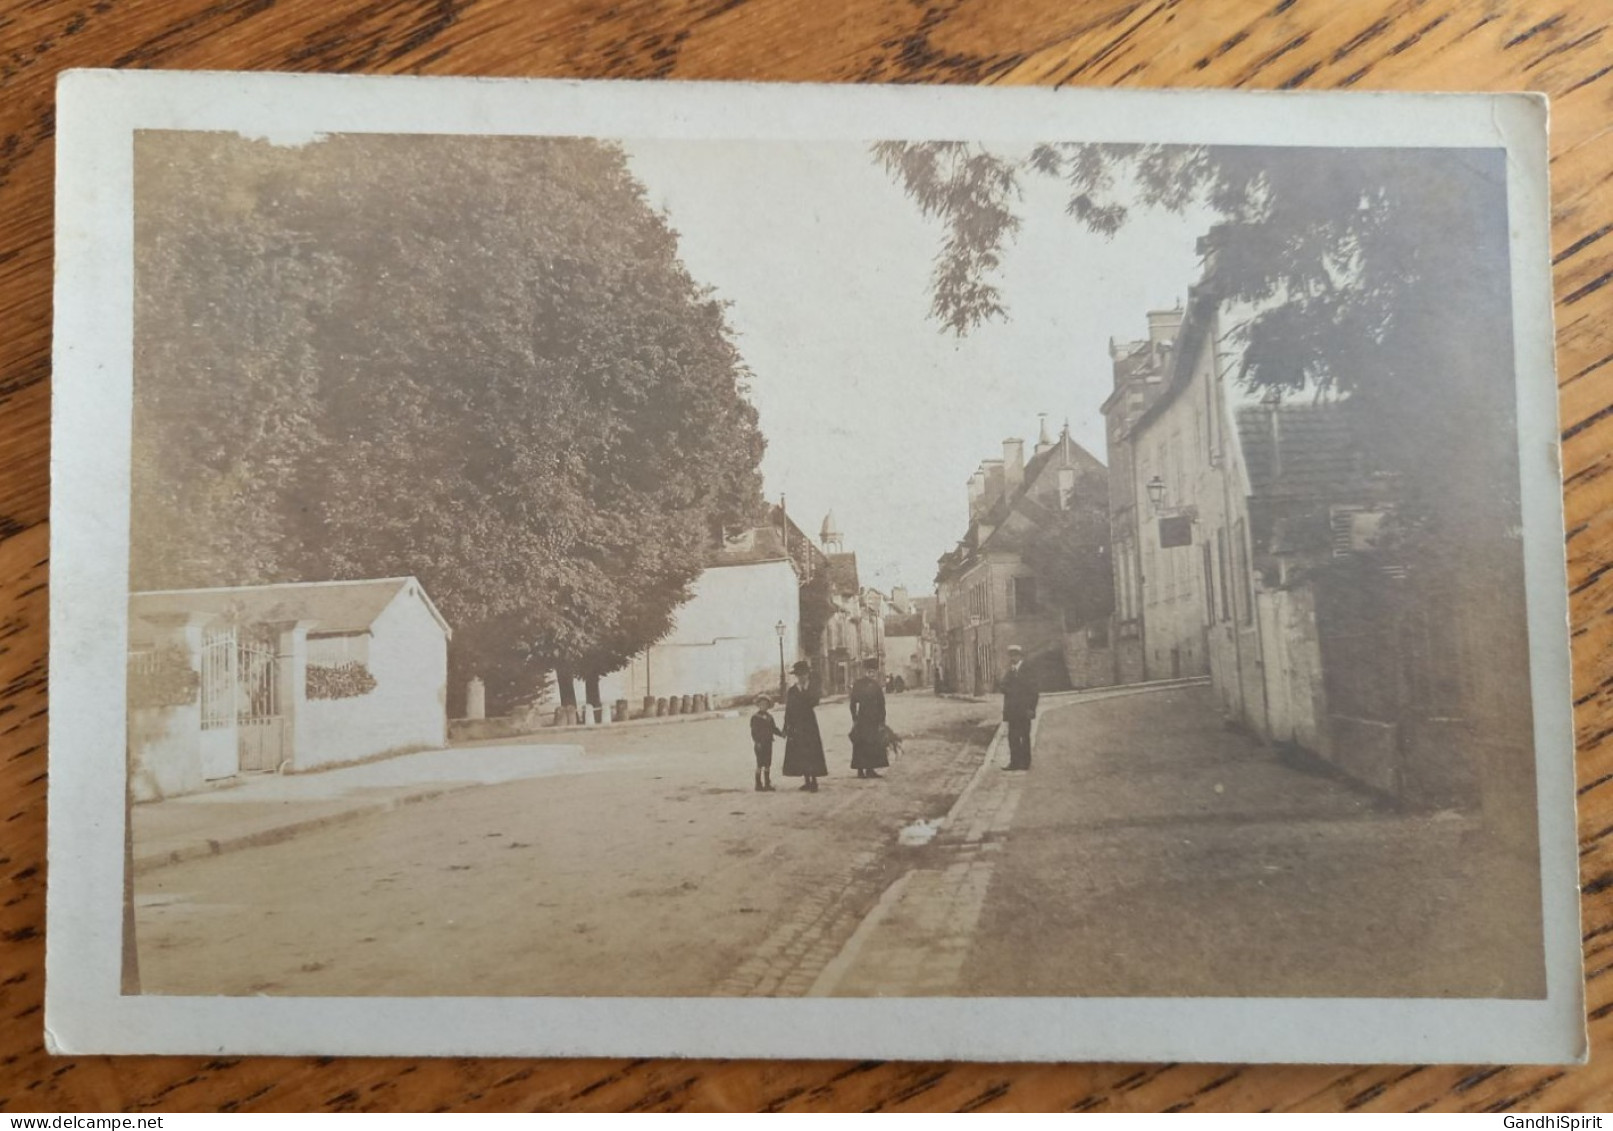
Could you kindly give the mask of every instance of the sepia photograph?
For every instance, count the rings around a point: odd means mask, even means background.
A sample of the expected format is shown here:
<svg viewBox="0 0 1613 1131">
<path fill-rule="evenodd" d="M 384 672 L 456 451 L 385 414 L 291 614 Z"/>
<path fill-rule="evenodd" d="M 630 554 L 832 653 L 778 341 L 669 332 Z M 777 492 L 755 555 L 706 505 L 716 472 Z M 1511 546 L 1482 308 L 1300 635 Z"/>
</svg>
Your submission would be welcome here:
<svg viewBox="0 0 1613 1131">
<path fill-rule="evenodd" d="M 124 619 L 97 647 L 121 694 L 94 709 L 122 739 L 93 755 L 123 857 L 97 859 L 96 922 L 115 925 L 116 997 L 137 1003 L 358 999 L 826 999 L 878 1011 L 920 998 L 1013 1011 L 1015 1001 L 1173 1002 L 1357 1000 L 1368 1031 L 1390 1020 L 1382 1001 L 1546 1010 L 1579 1000 L 1573 881 L 1541 846 L 1573 837 L 1559 501 L 1531 499 L 1530 413 L 1551 405 L 1550 326 L 1532 322 L 1545 254 L 1520 277 L 1517 141 L 1394 136 L 1381 100 L 1365 134 L 1195 130 L 1185 94 L 1180 116 L 1012 113 L 1006 100 L 954 121 L 869 112 L 852 128 L 703 128 L 723 102 L 709 87 L 661 129 L 630 113 L 560 129 L 398 126 L 305 113 L 166 123 L 131 116 L 120 233 L 127 330 L 103 503 L 126 520 L 96 542 Z M 1573 1019 L 1547 1024 L 1538 1056 L 1573 1056 Z M 643 108 L 672 95 L 641 83 L 617 100 Z M 1478 123 L 1497 99 L 1445 106 Z"/>
</svg>

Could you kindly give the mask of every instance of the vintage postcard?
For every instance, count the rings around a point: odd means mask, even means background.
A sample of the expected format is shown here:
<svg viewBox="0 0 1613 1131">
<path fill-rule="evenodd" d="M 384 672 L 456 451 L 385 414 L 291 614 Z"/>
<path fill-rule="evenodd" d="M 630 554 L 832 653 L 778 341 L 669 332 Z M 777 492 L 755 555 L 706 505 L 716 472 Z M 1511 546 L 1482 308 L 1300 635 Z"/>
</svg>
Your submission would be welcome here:
<svg viewBox="0 0 1613 1131">
<path fill-rule="evenodd" d="M 54 437 L 48 1038 L 58 1051 L 1565 1063 L 1584 1057 L 1568 649 L 1547 246 L 1546 107 L 1538 97 L 993 90 L 74 72 L 60 85 Z"/>
</svg>

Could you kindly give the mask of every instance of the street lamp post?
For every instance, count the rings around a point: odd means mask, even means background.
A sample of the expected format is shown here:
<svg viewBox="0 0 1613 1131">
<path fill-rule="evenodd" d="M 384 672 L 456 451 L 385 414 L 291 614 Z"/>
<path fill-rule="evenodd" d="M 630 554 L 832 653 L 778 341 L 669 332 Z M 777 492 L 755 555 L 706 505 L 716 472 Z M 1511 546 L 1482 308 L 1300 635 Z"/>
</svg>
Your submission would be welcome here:
<svg viewBox="0 0 1613 1131">
<path fill-rule="evenodd" d="M 1160 476 L 1156 474 L 1146 485 L 1146 489 L 1153 511 L 1157 514 L 1161 508 L 1164 501 L 1166 485 Z"/>
<path fill-rule="evenodd" d="M 778 638 L 779 660 L 779 699 L 782 704 L 786 694 L 786 680 L 784 650 L 784 641 L 787 625 L 781 620 L 775 624 L 775 630 Z"/>
</svg>

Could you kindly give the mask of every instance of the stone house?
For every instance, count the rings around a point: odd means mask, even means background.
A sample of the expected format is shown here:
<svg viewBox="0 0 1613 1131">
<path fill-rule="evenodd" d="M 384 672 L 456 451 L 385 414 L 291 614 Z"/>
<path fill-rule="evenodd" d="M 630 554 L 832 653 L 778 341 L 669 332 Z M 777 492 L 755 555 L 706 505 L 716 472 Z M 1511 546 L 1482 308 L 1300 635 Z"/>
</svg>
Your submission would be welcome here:
<svg viewBox="0 0 1613 1131">
<path fill-rule="evenodd" d="M 1109 565 L 1107 472 L 1103 464 L 1072 440 L 1067 425 L 1056 441 L 1046 438 L 1045 428 L 1030 460 L 1025 460 L 1022 439 L 1005 439 L 1002 459 L 984 461 L 968 481 L 969 526 L 955 548 L 939 559 L 937 577 L 937 632 L 942 675 L 949 689 L 978 695 L 994 691 L 1007 662 L 1007 647 L 1018 644 L 1045 691 L 1071 687 L 1071 672 L 1066 658 L 1071 635 L 1080 634 L 1084 678 L 1089 667 L 1101 674 L 1089 682 L 1109 683 L 1108 622 L 1112 606 L 1112 578 Z"/>
<path fill-rule="evenodd" d="M 929 686 L 932 663 L 928 630 L 924 613 L 910 606 L 906 613 L 892 611 L 884 617 L 884 660 L 882 667 L 887 676 L 900 676 L 907 689 Z"/>
<path fill-rule="evenodd" d="M 1462 618 L 1446 606 L 1436 579 L 1408 579 L 1392 545 L 1397 484 L 1369 466 L 1356 411 L 1348 400 L 1289 405 L 1271 399 L 1249 404 L 1228 387 L 1227 365 L 1219 353 L 1219 301 L 1212 288 L 1195 286 L 1169 345 L 1156 343 L 1163 383 L 1134 402 L 1119 388 L 1108 404 L 1112 451 L 1117 440 L 1130 464 L 1132 486 L 1119 493 L 1115 530 L 1136 529 L 1139 549 L 1136 572 L 1116 553 L 1117 592 L 1135 583 L 1145 679 L 1208 675 L 1224 717 L 1268 740 L 1308 751 L 1364 784 L 1396 797 L 1455 804 L 1471 789 L 1471 777 L 1453 721 L 1474 713 L 1472 656 L 1464 653 Z"/>
<path fill-rule="evenodd" d="M 693 584 L 690 599 L 678 609 L 669 635 L 632 658 L 625 667 L 600 679 L 600 693 L 605 705 L 625 700 L 634 711 L 659 698 L 703 695 L 713 705 L 747 702 L 763 692 L 778 695 L 782 659 L 792 663 L 799 653 L 801 609 L 801 578 L 786 544 L 784 528 L 768 523 L 730 534 L 708 553 L 704 569 Z"/>
<path fill-rule="evenodd" d="M 1180 304 L 1175 309 L 1148 312 L 1148 337 L 1134 341 L 1110 342 L 1109 348 L 1113 377 L 1113 390 L 1102 406 L 1106 427 L 1106 454 L 1109 472 L 1110 541 L 1115 580 L 1114 607 L 1110 634 L 1116 684 L 1134 683 L 1147 679 L 1143 636 L 1141 543 L 1143 522 L 1152 520 L 1146 497 L 1142 497 L 1135 474 L 1132 429 L 1165 387 L 1166 376 L 1184 316 Z"/>
<path fill-rule="evenodd" d="M 843 536 L 831 511 L 820 526 L 820 539 L 825 563 L 821 599 L 828 602 L 817 654 L 810 657 L 824 694 L 842 694 L 847 692 L 869 657 L 884 663 L 884 626 L 886 599 L 880 592 L 861 583 L 856 554 L 845 550 Z"/>
</svg>

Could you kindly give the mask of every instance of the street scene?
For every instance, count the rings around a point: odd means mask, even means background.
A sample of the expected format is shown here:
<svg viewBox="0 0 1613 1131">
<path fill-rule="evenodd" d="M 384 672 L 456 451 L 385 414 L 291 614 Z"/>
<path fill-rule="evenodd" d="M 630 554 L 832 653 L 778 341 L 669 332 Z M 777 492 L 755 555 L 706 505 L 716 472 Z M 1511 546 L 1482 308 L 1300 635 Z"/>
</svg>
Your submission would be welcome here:
<svg viewBox="0 0 1613 1131">
<path fill-rule="evenodd" d="M 183 858 L 136 858 L 142 977 L 170 994 L 382 994 L 405 978 L 416 993 L 438 995 L 939 995 L 1188 994 L 1214 984 L 1233 994 L 1512 996 L 1525 989 L 1480 940 L 1512 935 L 1525 945 L 1539 924 L 1513 921 L 1503 910 L 1513 891 L 1482 902 L 1462 898 L 1469 884 L 1506 873 L 1477 819 L 1452 813 L 1433 823 L 1407 817 L 1345 785 L 1284 766 L 1235 735 L 1203 748 L 1192 726 L 1209 701 L 1203 684 L 1138 692 L 1077 694 L 1050 710 L 1039 734 L 1035 787 L 982 759 L 996 727 L 985 705 L 926 697 L 895 699 L 892 714 L 911 736 L 886 788 L 841 782 L 821 807 L 782 806 L 733 777 L 730 750 L 745 737 L 740 719 L 615 731 L 581 755 L 535 759 L 528 778 L 452 789 L 380 808 L 385 785 L 361 786 L 345 808 L 312 815 L 222 792 L 209 800 L 179 799 L 137 809 L 137 833 Z M 253 823 L 302 822 L 282 840 L 209 851 L 207 843 Z M 1141 770 L 1121 764 L 1123 744 L 1145 717 L 1159 742 Z M 1364 898 L 1378 909 L 1370 920 L 1354 913 Z"/>
<path fill-rule="evenodd" d="M 135 397 L 128 620 L 124 993 L 206 996 L 1544 997 L 1541 894 L 1500 153 L 970 142 L 778 143 L 358 134 L 284 138 L 148 131 L 135 145 Z"/>
</svg>

